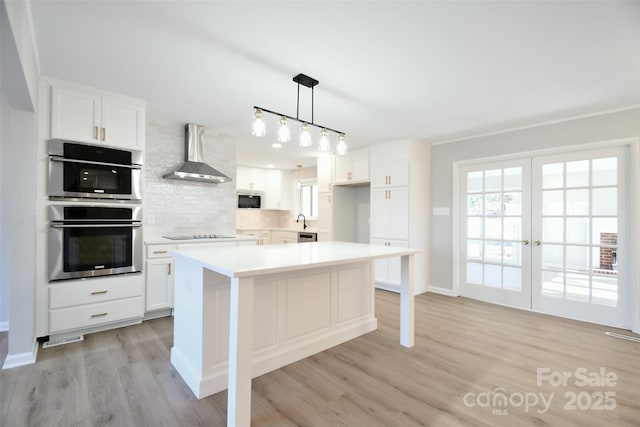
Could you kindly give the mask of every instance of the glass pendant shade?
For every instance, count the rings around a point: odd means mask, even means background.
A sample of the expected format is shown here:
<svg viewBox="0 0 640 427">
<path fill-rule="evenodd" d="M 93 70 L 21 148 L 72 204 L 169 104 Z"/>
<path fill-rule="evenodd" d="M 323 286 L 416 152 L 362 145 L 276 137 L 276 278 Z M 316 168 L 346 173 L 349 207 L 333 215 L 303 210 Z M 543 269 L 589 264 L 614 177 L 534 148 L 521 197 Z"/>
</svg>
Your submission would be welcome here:
<svg viewBox="0 0 640 427">
<path fill-rule="evenodd" d="M 258 137 L 263 137 L 266 133 L 266 128 L 265 123 L 263 119 L 263 113 L 261 109 L 256 109 L 254 116 L 255 119 L 252 125 L 252 135 Z"/>
<path fill-rule="evenodd" d="M 302 127 L 301 125 L 301 130 L 299 144 L 302 147 L 310 147 L 312 144 L 311 136 L 309 131 L 309 127 L 307 123 L 303 123 Z"/>
<path fill-rule="evenodd" d="M 280 128 L 279 126 L 277 139 L 278 143 L 289 142 L 291 138 L 291 133 L 289 128 L 287 124 L 287 119 L 283 116 L 280 120 Z"/>
<path fill-rule="evenodd" d="M 347 147 L 344 134 L 340 134 L 339 139 L 339 141 L 336 147 L 336 151 L 338 155 L 343 155 L 347 152 Z"/>
<path fill-rule="evenodd" d="M 322 129 L 321 136 L 319 141 L 319 145 L 318 147 L 319 151 L 324 152 L 329 152 L 330 150 L 330 142 L 328 137 L 327 134 L 328 133 L 326 129 Z"/>
</svg>

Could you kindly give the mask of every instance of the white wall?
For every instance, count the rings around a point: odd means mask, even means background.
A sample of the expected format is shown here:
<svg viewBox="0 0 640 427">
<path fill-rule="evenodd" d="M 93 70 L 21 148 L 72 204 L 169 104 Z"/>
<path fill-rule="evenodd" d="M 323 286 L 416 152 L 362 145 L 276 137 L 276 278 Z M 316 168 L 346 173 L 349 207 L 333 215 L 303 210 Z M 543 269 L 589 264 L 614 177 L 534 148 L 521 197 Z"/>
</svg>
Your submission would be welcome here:
<svg viewBox="0 0 640 427">
<path fill-rule="evenodd" d="M 147 111 L 145 161 L 145 186 L 143 195 L 144 233 L 145 237 L 153 237 L 165 234 L 177 234 L 193 232 L 205 232 L 227 234 L 235 234 L 236 209 L 235 180 L 221 184 L 213 184 L 165 179 L 161 177 L 184 162 L 184 123 L 170 119 L 154 116 Z M 235 143 L 228 138 L 216 135 L 211 129 L 205 129 L 205 162 L 229 176 L 235 179 Z"/>
<path fill-rule="evenodd" d="M 0 274 L 0 295 L 3 301 L 0 305 L 0 321 L 8 320 L 9 331 L 8 340 L 8 354 L 3 367 L 17 366 L 35 361 L 35 328 L 34 311 L 35 289 L 35 198 L 36 194 L 35 167 L 36 118 L 34 105 L 38 95 L 38 79 L 37 56 L 30 24 L 30 15 L 27 2 L 3 2 L 0 6 L 0 72 L 0 87 L 2 112 L 0 116 L 0 185 L 2 190 L 0 200 L 0 241 L 0 254 L 2 270 Z"/>
<path fill-rule="evenodd" d="M 451 213 L 453 189 L 453 163 L 457 161 L 530 151 L 599 142 L 630 137 L 640 136 L 640 107 L 627 110 L 508 132 L 451 143 L 437 145 L 433 145 L 431 151 L 431 208 L 446 207 Z M 451 215 L 431 216 L 431 258 L 430 286 L 448 289 L 452 289 L 452 239 L 453 219 Z"/>
</svg>

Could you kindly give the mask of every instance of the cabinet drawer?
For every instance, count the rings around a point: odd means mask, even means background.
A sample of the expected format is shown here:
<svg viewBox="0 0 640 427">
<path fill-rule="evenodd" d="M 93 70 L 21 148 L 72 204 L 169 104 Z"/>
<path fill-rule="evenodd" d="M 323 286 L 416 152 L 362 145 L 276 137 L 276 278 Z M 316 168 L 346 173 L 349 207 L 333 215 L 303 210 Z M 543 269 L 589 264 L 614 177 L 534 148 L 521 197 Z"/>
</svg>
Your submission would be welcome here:
<svg viewBox="0 0 640 427">
<path fill-rule="evenodd" d="M 155 258 L 170 257 L 170 251 L 175 249 L 176 245 L 170 244 L 166 244 L 164 245 L 147 245 L 146 250 L 146 254 L 147 258 Z"/>
<path fill-rule="evenodd" d="M 63 308 L 49 311 L 49 325 L 50 329 L 49 333 L 55 333 L 115 322 L 129 319 L 142 318 L 144 309 L 143 298 L 138 297 L 68 308 Z"/>
<path fill-rule="evenodd" d="M 271 241 L 273 244 L 292 243 L 297 243 L 298 239 L 298 232 L 293 232 L 273 231 L 271 235 Z"/>
<path fill-rule="evenodd" d="M 85 304 L 90 304 L 143 295 L 144 279 L 142 275 L 129 276 L 131 277 L 124 276 L 102 280 L 98 279 L 92 279 L 77 281 L 70 283 L 57 283 L 49 286 L 49 308 L 52 309 L 75 306 Z"/>
</svg>

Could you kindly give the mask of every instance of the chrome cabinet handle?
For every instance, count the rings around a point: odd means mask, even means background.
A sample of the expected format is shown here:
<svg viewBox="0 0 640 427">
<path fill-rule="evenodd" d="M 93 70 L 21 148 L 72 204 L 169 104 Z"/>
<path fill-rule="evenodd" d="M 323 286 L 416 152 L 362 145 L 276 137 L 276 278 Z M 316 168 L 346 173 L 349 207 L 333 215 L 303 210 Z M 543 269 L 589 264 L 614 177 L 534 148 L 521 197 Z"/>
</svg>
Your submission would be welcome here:
<svg viewBox="0 0 640 427">
<path fill-rule="evenodd" d="M 142 165 L 129 165 L 113 163 L 101 162 L 85 160 L 81 160 L 71 159 L 59 157 L 50 157 L 50 161 L 62 162 L 75 163 L 88 164 L 106 166 L 110 166 L 123 168 L 134 169 L 142 169 Z"/>
<path fill-rule="evenodd" d="M 539 240 L 535 240 L 534 243 L 536 246 L 540 246 L 541 245 L 541 241 Z"/>
<path fill-rule="evenodd" d="M 522 241 L 523 245 L 529 245 L 530 242 L 528 241 L 530 240 L 526 240 L 526 239 Z"/>
</svg>

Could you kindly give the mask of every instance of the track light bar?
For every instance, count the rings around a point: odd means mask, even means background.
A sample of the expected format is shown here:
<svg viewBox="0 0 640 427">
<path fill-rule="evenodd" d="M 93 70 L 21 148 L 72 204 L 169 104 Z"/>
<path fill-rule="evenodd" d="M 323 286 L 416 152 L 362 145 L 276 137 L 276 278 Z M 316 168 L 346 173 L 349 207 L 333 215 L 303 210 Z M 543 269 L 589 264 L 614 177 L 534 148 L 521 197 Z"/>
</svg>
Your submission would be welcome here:
<svg viewBox="0 0 640 427">
<path fill-rule="evenodd" d="M 327 136 L 327 132 L 332 132 L 339 135 L 339 142 L 337 146 L 338 154 L 343 155 L 346 151 L 345 134 L 344 132 L 321 125 L 314 122 L 314 87 L 319 84 L 319 81 L 303 74 L 299 74 L 293 77 L 293 81 L 298 84 L 297 93 L 297 108 L 295 117 L 254 105 L 254 112 L 255 120 L 252 129 L 252 135 L 260 137 L 266 134 L 263 118 L 263 113 L 268 113 L 280 117 L 280 127 L 277 142 L 273 144 L 274 148 L 281 148 L 281 142 L 288 142 L 290 138 L 290 134 L 287 125 L 287 119 L 302 123 L 300 141 L 299 145 L 303 147 L 307 147 L 312 145 L 311 138 L 308 131 L 310 125 L 321 129 L 321 135 L 319 151 L 329 151 L 330 147 L 330 143 Z M 300 90 L 300 85 L 310 88 L 312 92 L 311 103 L 311 121 L 300 119 L 299 114 Z"/>
<path fill-rule="evenodd" d="M 257 106 L 255 106 L 252 108 L 261 110 L 263 112 L 272 114 L 281 117 L 285 117 L 289 120 L 293 120 L 302 123 L 306 123 L 310 126 L 316 127 L 320 129 L 325 129 L 328 131 L 333 132 L 337 134 L 345 134 L 344 132 L 330 128 L 329 127 L 314 123 L 312 120 L 311 122 L 304 120 L 300 119 L 297 117 L 295 117 Z"/>
</svg>

